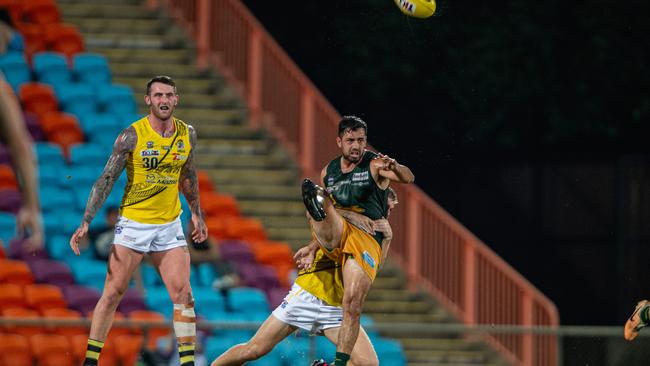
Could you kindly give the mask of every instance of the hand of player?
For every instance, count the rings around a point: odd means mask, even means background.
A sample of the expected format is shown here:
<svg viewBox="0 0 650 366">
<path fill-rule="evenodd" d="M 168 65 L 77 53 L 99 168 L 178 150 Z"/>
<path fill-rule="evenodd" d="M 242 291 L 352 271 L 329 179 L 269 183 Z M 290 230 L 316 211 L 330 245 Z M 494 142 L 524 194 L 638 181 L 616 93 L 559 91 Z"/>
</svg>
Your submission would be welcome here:
<svg viewBox="0 0 650 366">
<path fill-rule="evenodd" d="M 206 240 L 208 236 L 208 231 L 203 218 L 193 214 L 191 219 L 194 227 L 194 229 L 191 234 L 192 238 L 195 243 L 200 243 Z"/>
<path fill-rule="evenodd" d="M 70 246 L 73 251 L 76 255 L 80 255 L 79 244 L 80 240 L 87 234 L 88 230 L 88 223 L 84 221 L 83 221 L 73 234 L 70 240 Z"/>
<path fill-rule="evenodd" d="M 378 160 L 379 158 L 382 162 L 381 166 L 380 164 L 380 169 L 384 170 L 393 171 L 397 168 L 397 163 L 395 159 L 389 157 L 389 156 L 379 153 Z"/>
<path fill-rule="evenodd" d="M 39 210 L 23 206 L 19 211 L 17 215 L 17 222 L 16 222 L 18 238 L 24 238 L 27 230 L 29 232 L 29 236 L 25 242 L 25 246 L 28 251 L 32 252 L 42 247 L 43 245 L 43 231 L 41 215 Z"/>
<path fill-rule="evenodd" d="M 299 249 L 294 255 L 294 260 L 299 271 L 305 270 L 311 267 L 314 259 L 317 246 L 311 245 L 311 244 L 306 246 Z"/>
<path fill-rule="evenodd" d="M 388 220 L 383 218 L 376 220 L 373 222 L 375 231 L 382 232 L 383 234 L 384 239 L 392 239 L 393 233 L 392 234 L 392 229 Z"/>
<path fill-rule="evenodd" d="M 373 220 L 366 216 L 358 213 L 347 210 L 340 210 L 341 215 L 351 223 L 359 228 L 372 235 L 375 233 Z"/>
</svg>

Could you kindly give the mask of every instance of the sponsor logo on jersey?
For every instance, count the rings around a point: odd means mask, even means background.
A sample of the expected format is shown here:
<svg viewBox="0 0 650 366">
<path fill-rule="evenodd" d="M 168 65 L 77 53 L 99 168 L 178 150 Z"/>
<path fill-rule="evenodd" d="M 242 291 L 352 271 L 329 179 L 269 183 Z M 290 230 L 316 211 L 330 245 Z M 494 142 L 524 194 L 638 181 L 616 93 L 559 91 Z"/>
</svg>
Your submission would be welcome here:
<svg viewBox="0 0 650 366">
<path fill-rule="evenodd" d="M 118 225 L 116 225 L 115 230 L 115 234 L 121 234 L 121 233 L 123 229 L 123 227 Z"/>
<path fill-rule="evenodd" d="M 142 150 L 139 154 L 143 157 L 160 156 L 160 151 L 158 150 L 149 149 L 145 150 Z"/>
<path fill-rule="evenodd" d="M 184 142 L 183 140 L 179 140 L 177 143 L 177 148 L 179 152 L 185 152 L 185 147 Z"/>
<path fill-rule="evenodd" d="M 353 174 L 352 178 L 352 182 L 365 181 L 367 181 L 369 178 L 369 172 L 367 171 L 363 171 L 365 172 L 355 173 Z"/>
<path fill-rule="evenodd" d="M 171 146 L 161 146 L 162 149 L 167 151 L 171 149 Z"/>
<path fill-rule="evenodd" d="M 176 236 L 176 240 L 185 240 L 185 239 L 184 235 L 178 235 L 180 236 Z"/>
<path fill-rule="evenodd" d="M 185 155 L 181 155 L 177 153 L 172 153 L 173 157 L 172 161 L 182 161 L 187 159 L 187 156 Z"/>
<path fill-rule="evenodd" d="M 375 261 L 367 251 L 362 252 L 362 256 L 364 260 L 371 268 L 375 268 Z"/>
<path fill-rule="evenodd" d="M 147 144 L 146 142 L 147 149 L 152 149 L 154 145 L 154 142 L 152 141 L 147 141 Z"/>
</svg>

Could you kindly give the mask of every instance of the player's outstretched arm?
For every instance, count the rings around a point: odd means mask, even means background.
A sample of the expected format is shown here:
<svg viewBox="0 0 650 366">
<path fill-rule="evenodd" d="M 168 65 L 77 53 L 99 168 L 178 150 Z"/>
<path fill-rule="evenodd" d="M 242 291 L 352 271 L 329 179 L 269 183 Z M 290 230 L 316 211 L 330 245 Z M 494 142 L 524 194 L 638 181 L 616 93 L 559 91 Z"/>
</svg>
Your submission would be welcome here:
<svg viewBox="0 0 650 366">
<path fill-rule="evenodd" d="M 119 134 L 113 146 L 112 152 L 98 180 L 94 184 L 89 196 L 81 224 L 70 239 L 70 245 L 75 254 L 79 255 L 79 249 L 78 245 L 81 238 L 85 236 L 88 230 L 88 226 L 104 203 L 110 193 L 115 182 L 121 174 L 126 164 L 128 156 L 134 149 L 137 142 L 137 135 L 135 130 L 131 125 Z"/>
<path fill-rule="evenodd" d="M 188 126 L 189 130 L 189 137 L 192 148 L 180 174 L 180 187 L 189 205 L 194 226 L 194 230 L 191 234 L 192 238 L 195 242 L 202 242 L 207 239 L 207 228 L 204 221 L 200 205 L 198 179 L 195 165 L 193 159 L 197 141 L 197 135 L 195 130 L 192 126 Z"/>
<path fill-rule="evenodd" d="M 318 244 L 316 240 L 313 240 L 305 246 L 299 249 L 294 255 L 294 261 L 296 262 L 297 268 L 300 271 L 309 269 L 312 266 L 316 251 L 318 248 Z"/>
<path fill-rule="evenodd" d="M 383 218 L 374 221 L 374 226 L 376 231 L 383 233 L 382 248 L 382 256 L 380 264 L 380 269 L 382 268 L 385 262 L 390 246 L 391 241 L 393 236 L 392 229 L 388 220 Z"/>
<path fill-rule="evenodd" d="M 391 181 L 399 183 L 413 183 L 415 179 L 414 175 L 411 170 L 407 166 L 400 164 L 394 159 L 386 155 L 379 154 L 379 157 L 373 160 L 372 167 L 377 170 L 378 174 L 382 177 Z"/>
</svg>

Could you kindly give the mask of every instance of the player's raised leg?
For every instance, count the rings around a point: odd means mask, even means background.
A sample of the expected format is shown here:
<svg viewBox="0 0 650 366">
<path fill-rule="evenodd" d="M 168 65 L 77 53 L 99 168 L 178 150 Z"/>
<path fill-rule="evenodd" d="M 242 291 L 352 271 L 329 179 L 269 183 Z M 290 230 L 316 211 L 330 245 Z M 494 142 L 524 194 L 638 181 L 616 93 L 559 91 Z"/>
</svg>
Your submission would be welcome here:
<svg viewBox="0 0 650 366">
<path fill-rule="evenodd" d="M 323 188 L 315 184 L 310 179 L 304 179 L 302 186 L 302 191 L 303 201 L 306 207 L 311 226 L 320 244 L 329 249 L 338 248 L 341 244 L 341 239 L 344 225 L 342 216 L 336 210 L 330 199 L 326 196 Z"/>
<path fill-rule="evenodd" d="M 279 320 L 274 316 L 270 315 L 261 326 L 253 337 L 248 342 L 235 345 L 228 350 L 212 362 L 211 366 L 238 366 L 242 365 L 246 362 L 256 360 L 267 354 L 279 343 L 297 329 L 297 328 Z"/>
<path fill-rule="evenodd" d="M 185 245 L 164 251 L 150 253 L 154 265 L 158 270 L 165 285 L 172 301 L 174 309 L 173 314 L 173 325 L 179 349 L 180 361 L 180 366 L 187 366 L 194 365 L 194 357 L 196 338 L 196 317 L 194 309 L 194 302 L 190 282 L 190 260 L 189 251 Z"/>
<path fill-rule="evenodd" d="M 84 366 L 92 366 L 96 365 L 105 340 L 113 322 L 115 312 L 120 301 L 128 288 L 128 284 L 133 273 L 141 261 L 144 254 L 135 250 L 119 245 L 113 245 L 108 259 L 107 268 L 107 274 L 102 295 L 94 309 L 87 350 Z"/>
<path fill-rule="evenodd" d="M 638 302 L 638 303 L 634 311 L 627 321 L 625 325 L 624 332 L 624 336 L 626 340 L 631 341 L 635 339 L 638 335 L 639 331 L 643 328 L 647 326 L 650 320 L 650 302 L 647 300 L 642 300 Z"/>
<path fill-rule="evenodd" d="M 348 362 L 348 366 L 375 366 L 379 365 L 378 357 L 368 336 L 363 327 L 360 327 L 357 339 L 350 355 L 350 361 Z M 324 335 L 333 343 L 336 344 L 339 336 L 340 327 L 333 328 L 329 328 L 324 331 Z"/>
</svg>

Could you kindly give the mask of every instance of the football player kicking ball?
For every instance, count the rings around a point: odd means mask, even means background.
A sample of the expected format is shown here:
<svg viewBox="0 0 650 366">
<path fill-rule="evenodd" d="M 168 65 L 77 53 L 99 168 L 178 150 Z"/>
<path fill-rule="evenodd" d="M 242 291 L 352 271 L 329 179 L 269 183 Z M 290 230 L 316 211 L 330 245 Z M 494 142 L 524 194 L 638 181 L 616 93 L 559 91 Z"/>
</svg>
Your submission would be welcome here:
<svg viewBox="0 0 650 366">
<path fill-rule="evenodd" d="M 624 332 L 624 338 L 629 341 L 633 340 L 638 336 L 639 332 L 642 328 L 646 327 L 650 321 L 650 302 L 647 300 L 642 300 L 638 302 L 638 303 L 634 311 L 630 317 L 627 321 L 625 325 Z"/>
<path fill-rule="evenodd" d="M 306 246 L 297 251 L 294 257 L 300 272 L 291 290 L 283 301 L 263 323 L 250 341 L 232 347 L 212 362 L 211 366 L 238 366 L 250 361 L 256 360 L 270 352 L 278 343 L 297 330 L 302 329 L 313 334 L 323 335 L 336 345 L 343 316 L 342 302 L 343 298 L 342 270 L 341 264 L 331 259 L 321 250 L 317 242 L 313 241 Z M 379 364 L 375 351 L 365 330 L 361 327 L 358 337 L 352 351 L 349 365 L 360 366 L 375 366 Z M 392 231 L 387 219 L 380 219 L 373 222 L 370 229 L 383 234 L 383 245 L 387 248 L 392 238 Z M 361 216 L 353 213 L 342 213 L 354 225 L 368 225 Z M 387 215 L 397 202 L 397 198 L 392 190 L 390 191 Z M 326 365 L 321 359 L 313 364 Z"/>
</svg>

